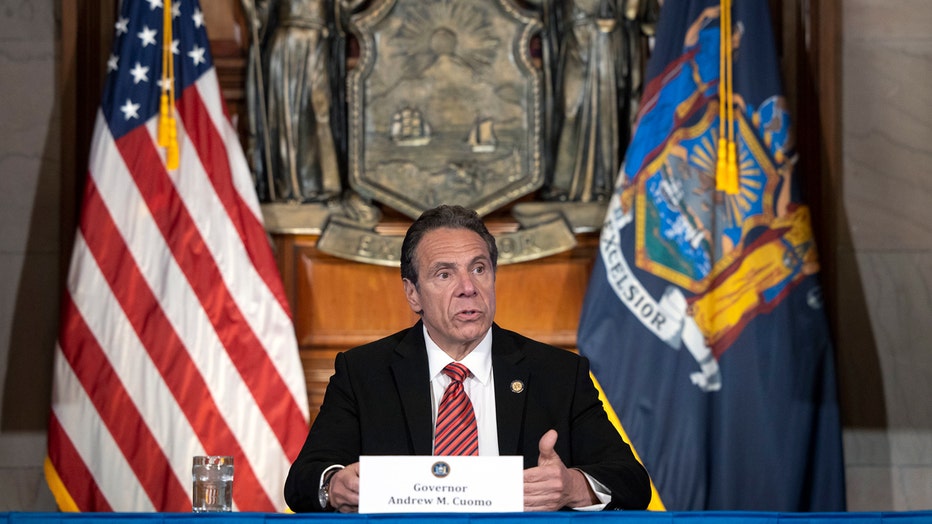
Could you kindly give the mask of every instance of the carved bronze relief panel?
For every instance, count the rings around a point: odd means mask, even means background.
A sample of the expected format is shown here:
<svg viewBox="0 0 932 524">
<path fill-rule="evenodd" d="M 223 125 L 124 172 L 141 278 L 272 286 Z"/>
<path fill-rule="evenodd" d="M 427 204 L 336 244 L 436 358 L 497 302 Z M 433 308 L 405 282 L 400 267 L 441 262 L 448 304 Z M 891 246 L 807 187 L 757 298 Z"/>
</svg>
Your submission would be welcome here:
<svg viewBox="0 0 932 524">
<path fill-rule="evenodd" d="M 347 97 L 349 117 L 349 183 L 362 196 L 384 203 L 412 217 L 442 202 L 473 208 L 482 216 L 537 189 L 543 184 L 542 145 L 542 74 L 531 62 L 530 39 L 541 27 L 537 19 L 506 0 L 449 0 L 429 3 L 422 0 L 388 0 L 376 3 L 352 18 L 352 27 L 361 45 L 357 66 L 347 74 Z"/>
</svg>

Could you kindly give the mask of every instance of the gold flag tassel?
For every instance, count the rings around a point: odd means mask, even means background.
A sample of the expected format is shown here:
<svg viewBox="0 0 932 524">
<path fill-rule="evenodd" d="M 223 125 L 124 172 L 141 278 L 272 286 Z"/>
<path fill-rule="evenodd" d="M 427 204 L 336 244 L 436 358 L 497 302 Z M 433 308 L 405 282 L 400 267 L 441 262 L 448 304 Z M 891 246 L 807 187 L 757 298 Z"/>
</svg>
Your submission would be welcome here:
<svg viewBox="0 0 932 524">
<path fill-rule="evenodd" d="M 160 106 L 157 141 L 159 146 L 166 148 L 166 166 L 168 170 L 178 169 L 179 164 L 179 151 L 177 135 L 177 125 L 175 116 L 174 95 L 174 62 L 172 52 L 172 19 L 171 0 L 165 0 L 163 10 L 162 72 L 161 77 L 161 83 Z"/>
<path fill-rule="evenodd" d="M 721 26 L 720 49 L 719 116 L 720 120 L 716 174 L 716 189 L 732 195 L 739 193 L 739 186 L 737 162 L 737 153 L 734 124 L 733 68 L 732 60 L 733 56 L 732 27 L 731 13 L 732 9 L 732 0 L 720 0 L 720 20 Z"/>
</svg>

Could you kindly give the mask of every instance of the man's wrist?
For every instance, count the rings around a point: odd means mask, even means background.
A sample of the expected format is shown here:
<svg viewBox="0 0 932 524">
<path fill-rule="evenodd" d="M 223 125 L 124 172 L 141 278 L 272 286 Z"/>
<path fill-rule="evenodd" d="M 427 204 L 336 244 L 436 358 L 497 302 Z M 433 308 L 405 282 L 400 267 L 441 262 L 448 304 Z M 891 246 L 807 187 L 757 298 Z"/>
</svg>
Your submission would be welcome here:
<svg viewBox="0 0 932 524">
<path fill-rule="evenodd" d="M 319 500 L 318 500 L 322 510 L 326 511 L 334 508 L 330 503 L 330 491 L 329 493 L 330 482 L 332 478 L 344 466 L 337 465 L 333 465 L 324 470 L 321 477 L 318 494 Z"/>
<path fill-rule="evenodd" d="M 597 506 L 604 506 L 604 502 L 600 496 L 594 483 L 601 486 L 600 483 L 578 468 L 568 468 L 574 481 L 572 491 L 575 499 L 568 507 L 575 509 L 586 509 L 593 508 Z"/>
</svg>

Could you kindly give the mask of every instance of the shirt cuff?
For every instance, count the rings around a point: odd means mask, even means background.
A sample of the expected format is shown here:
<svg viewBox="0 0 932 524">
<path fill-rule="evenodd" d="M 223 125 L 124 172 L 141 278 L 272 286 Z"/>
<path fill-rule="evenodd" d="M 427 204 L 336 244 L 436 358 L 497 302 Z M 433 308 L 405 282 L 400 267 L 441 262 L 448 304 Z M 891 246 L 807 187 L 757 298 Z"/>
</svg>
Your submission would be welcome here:
<svg viewBox="0 0 932 524">
<path fill-rule="evenodd" d="M 324 479 L 328 478 L 328 473 L 334 470 L 343 469 L 345 466 L 337 464 L 334 464 L 325 469 L 320 476 L 318 488 L 319 489 L 323 487 Z"/>
<path fill-rule="evenodd" d="M 586 506 L 571 508 L 576 511 L 602 511 L 611 500 L 611 494 L 609 489 L 600 482 L 583 471 L 576 469 L 582 473 L 600 502 L 601 503 Z"/>
</svg>

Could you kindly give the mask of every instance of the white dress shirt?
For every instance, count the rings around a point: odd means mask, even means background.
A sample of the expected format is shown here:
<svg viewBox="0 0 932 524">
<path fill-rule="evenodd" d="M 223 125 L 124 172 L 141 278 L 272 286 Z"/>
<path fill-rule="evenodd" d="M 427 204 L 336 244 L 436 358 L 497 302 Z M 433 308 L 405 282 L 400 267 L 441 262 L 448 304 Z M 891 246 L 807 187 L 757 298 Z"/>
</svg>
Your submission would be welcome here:
<svg viewBox="0 0 932 524">
<path fill-rule="evenodd" d="M 476 419 L 478 432 L 479 456 L 498 456 L 497 428 L 491 357 L 491 329 L 475 349 L 459 362 L 469 368 L 470 374 L 463 382 L 464 389 L 472 404 Z M 451 382 L 451 378 L 442 373 L 443 368 L 455 361 L 434 343 L 424 327 L 424 333 L 427 350 L 432 396 L 432 420 L 435 427 L 438 410 L 443 394 Z"/>
</svg>

